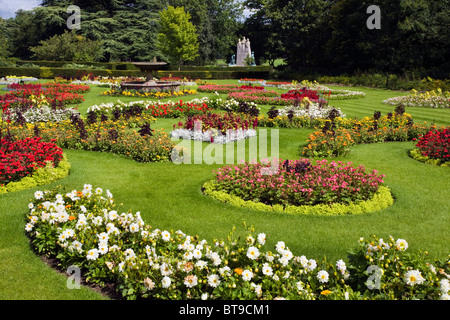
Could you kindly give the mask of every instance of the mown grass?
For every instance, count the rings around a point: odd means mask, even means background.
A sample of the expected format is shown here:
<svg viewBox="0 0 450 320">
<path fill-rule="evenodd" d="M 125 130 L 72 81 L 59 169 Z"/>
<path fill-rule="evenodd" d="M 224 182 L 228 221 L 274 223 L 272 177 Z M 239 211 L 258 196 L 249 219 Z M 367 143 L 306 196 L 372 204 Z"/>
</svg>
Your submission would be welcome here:
<svg viewBox="0 0 450 320">
<path fill-rule="evenodd" d="M 356 246 L 358 238 L 374 234 L 386 238 L 390 235 L 407 240 L 412 251 L 428 250 L 432 257 L 446 259 L 448 252 L 450 219 L 448 213 L 450 202 L 448 183 L 450 175 L 448 168 L 432 166 L 418 162 L 408 157 L 407 152 L 413 148 L 413 142 L 386 143 L 354 146 L 348 157 L 336 159 L 365 165 L 369 169 L 375 169 L 386 175 L 385 182 L 391 189 L 396 199 L 394 205 L 382 211 L 361 215 L 337 217 L 303 216 L 294 216 L 278 213 L 267 213 L 233 207 L 204 196 L 201 191 L 201 184 L 213 177 L 212 170 L 223 165 L 158 163 L 139 163 L 114 154 L 73 150 L 65 150 L 72 167 L 68 177 L 46 186 L 0 196 L 0 299 L 104 299 L 101 295 L 90 289 L 70 290 L 66 286 L 67 278 L 48 267 L 32 252 L 24 231 L 24 216 L 27 211 L 28 201 L 36 190 L 49 189 L 61 184 L 69 189 L 81 188 L 86 183 L 108 189 L 114 194 L 116 203 L 123 204 L 123 210 L 140 211 L 144 220 L 155 228 L 181 230 L 192 235 L 197 234 L 211 242 L 215 238 L 224 238 L 235 225 L 239 231 L 242 220 L 255 226 L 256 230 L 267 234 L 269 248 L 282 239 L 295 254 L 320 259 L 324 256 L 329 260 L 346 259 L 347 250 Z M 380 102 L 387 97 L 398 96 L 399 92 L 365 88 L 353 88 L 368 93 L 364 99 L 335 101 L 330 104 L 341 108 L 348 116 L 357 117 L 371 116 L 375 110 L 388 113 L 393 109 Z M 286 159 L 299 158 L 299 147 L 306 143 L 307 136 L 311 129 L 279 129 L 280 157 Z M 450 110 L 426 110 L 407 108 L 407 112 L 413 115 L 414 120 L 432 122 L 435 117 L 441 125 L 450 123 Z M 92 87 L 84 103 L 79 106 L 80 112 L 85 112 L 89 106 L 109 101 L 116 101 L 117 97 L 99 96 L 105 88 Z M 163 128 L 169 132 L 177 119 L 158 119 L 151 128 Z M 138 98 L 120 98 L 121 102 Z M 186 96 L 182 100 L 190 100 L 194 96 Z M 210 144 L 202 143 L 202 151 Z M 262 106 L 262 110 L 268 110 L 269 106 Z M 247 152 L 250 140 L 245 145 Z M 230 80 L 224 83 L 238 83 Z"/>
</svg>

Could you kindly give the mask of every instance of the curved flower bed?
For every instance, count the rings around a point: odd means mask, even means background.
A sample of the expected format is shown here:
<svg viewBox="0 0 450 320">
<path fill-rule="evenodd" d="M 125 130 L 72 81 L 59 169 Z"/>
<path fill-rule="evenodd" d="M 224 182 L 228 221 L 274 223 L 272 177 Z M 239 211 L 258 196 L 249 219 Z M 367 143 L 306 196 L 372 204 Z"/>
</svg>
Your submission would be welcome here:
<svg viewBox="0 0 450 320">
<path fill-rule="evenodd" d="M 278 205 L 282 207 L 295 206 L 312 206 L 320 204 L 330 205 L 335 203 L 344 204 L 350 204 L 354 202 L 363 201 L 371 199 L 383 182 L 384 175 L 379 175 L 375 169 L 370 173 L 366 172 L 364 166 L 353 167 L 351 163 L 336 162 L 318 159 L 314 165 L 309 159 L 289 160 L 283 161 L 279 159 L 276 173 L 267 174 L 263 171 L 270 169 L 273 164 L 269 163 L 250 163 L 226 166 L 213 171 L 215 175 L 215 183 L 214 188 L 247 201 L 252 201 L 272 206 Z"/>
<path fill-rule="evenodd" d="M 383 101 L 384 104 L 392 105 L 396 106 L 402 104 L 407 107 L 414 107 L 437 108 L 450 108 L 450 92 L 443 92 L 440 88 L 435 91 L 429 91 L 422 93 L 417 92 L 416 90 L 412 90 L 410 95 L 406 96 L 402 96 L 390 98 Z"/>
<path fill-rule="evenodd" d="M 431 130 L 419 138 L 416 145 L 417 149 L 413 150 L 411 154 L 417 160 L 438 165 L 448 166 L 450 163 L 450 128 L 446 127 L 439 130 Z"/>
<path fill-rule="evenodd" d="M 206 240 L 177 231 L 155 229 L 144 223 L 139 212 L 119 212 L 109 191 L 86 184 L 82 190 L 66 190 L 59 188 L 49 191 L 36 191 L 33 200 L 28 205 L 29 209 L 25 229 L 36 252 L 52 257 L 58 257 L 59 267 L 63 269 L 74 265 L 80 267 L 89 282 L 95 284 L 113 283 L 118 293 L 126 299 L 220 299 L 224 300 L 287 299 L 340 299 L 344 300 L 373 299 L 449 299 L 450 283 L 445 274 L 450 273 L 448 263 L 440 261 L 427 262 L 425 255 L 407 253 L 408 244 L 406 240 L 389 237 L 387 241 L 374 236 L 367 239 L 360 238 L 356 249 L 349 251 L 349 264 L 341 259 L 333 263 L 325 258 L 321 261 L 294 254 L 285 242 L 279 240 L 273 249 L 267 247 L 266 234 L 255 232 L 253 227 L 245 227 L 246 238 L 237 237 L 234 229 L 226 239 L 215 240 L 210 245 Z"/>
<path fill-rule="evenodd" d="M 10 182 L 17 181 L 32 174 L 36 169 L 44 167 L 49 163 L 56 167 L 63 158 L 63 150 L 55 144 L 42 141 L 42 139 L 38 137 L 34 137 L 32 138 L 26 138 L 22 140 L 12 141 L 5 139 L 0 139 L 0 184 L 6 185 Z"/>
<path fill-rule="evenodd" d="M 217 92 L 218 93 L 222 93 L 226 94 L 232 92 L 256 91 L 258 91 L 265 92 L 265 88 L 262 86 L 243 85 L 241 86 L 228 84 L 224 84 L 222 85 L 203 85 L 198 87 L 198 91 L 201 92 L 213 93 Z"/>
<path fill-rule="evenodd" d="M 134 90 L 127 91 L 125 90 L 120 90 L 113 89 L 102 92 L 101 95 L 114 96 L 140 97 L 154 98 L 159 99 L 189 95 L 195 95 L 198 91 L 191 89 L 186 89 L 178 91 L 168 92 L 160 92 L 162 91 L 154 92 L 141 92 Z"/>
<path fill-rule="evenodd" d="M 234 206 L 244 208 L 261 211 L 276 212 L 297 215 L 322 215 L 326 216 L 349 215 L 353 215 L 379 211 L 384 209 L 392 205 L 394 201 L 393 197 L 390 191 L 387 187 L 381 186 L 379 188 L 372 198 L 364 201 L 354 202 L 347 204 L 334 203 L 330 204 L 304 205 L 299 206 L 291 205 L 286 206 L 278 205 L 269 205 L 259 202 L 255 202 L 251 200 L 244 200 L 237 196 L 232 195 L 218 189 L 214 180 L 210 180 L 203 185 L 202 187 L 204 194 L 222 202 L 230 204 Z"/>
<path fill-rule="evenodd" d="M 45 185 L 68 176 L 70 169 L 70 164 L 67 159 L 66 155 L 63 154 L 63 157 L 56 167 L 52 163 L 48 162 L 46 166 L 38 168 L 33 171 L 32 175 L 24 177 L 18 181 L 9 182 L 5 185 L 0 185 L 0 195 L 2 194 L 24 190 L 33 188 L 38 186 Z"/>
</svg>

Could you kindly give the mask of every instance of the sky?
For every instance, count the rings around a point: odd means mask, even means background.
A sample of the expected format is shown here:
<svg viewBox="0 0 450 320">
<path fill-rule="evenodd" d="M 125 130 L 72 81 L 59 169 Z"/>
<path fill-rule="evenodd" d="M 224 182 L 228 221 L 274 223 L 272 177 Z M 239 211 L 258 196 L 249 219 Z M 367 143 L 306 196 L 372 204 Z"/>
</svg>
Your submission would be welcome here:
<svg viewBox="0 0 450 320">
<path fill-rule="evenodd" d="M 15 12 L 20 9 L 26 10 L 30 10 L 35 7 L 39 5 L 41 2 L 41 0 L 0 0 L 0 17 L 7 19 L 15 16 Z"/>
</svg>

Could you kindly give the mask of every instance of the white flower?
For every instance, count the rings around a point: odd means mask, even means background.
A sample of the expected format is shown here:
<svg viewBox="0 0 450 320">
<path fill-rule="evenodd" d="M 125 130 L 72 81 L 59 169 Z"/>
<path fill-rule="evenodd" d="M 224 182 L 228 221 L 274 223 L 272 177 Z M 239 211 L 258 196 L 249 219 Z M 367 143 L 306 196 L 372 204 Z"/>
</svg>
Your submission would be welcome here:
<svg viewBox="0 0 450 320">
<path fill-rule="evenodd" d="M 96 260 L 98 258 L 99 254 L 98 250 L 95 248 L 90 250 L 89 250 L 87 254 L 87 259 L 90 260 Z"/>
<path fill-rule="evenodd" d="M 170 232 L 166 231 L 162 231 L 164 232 L 161 232 L 161 236 L 163 241 L 169 241 L 171 239 Z"/>
<path fill-rule="evenodd" d="M 169 288 L 169 287 L 171 283 L 171 279 L 168 277 L 166 276 L 165 275 L 161 281 L 163 289 L 164 288 Z"/>
<path fill-rule="evenodd" d="M 130 224 L 129 228 L 130 232 L 135 233 L 139 231 L 139 225 L 137 223 L 134 223 Z"/>
<path fill-rule="evenodd" d="M 144 285 L 147 290 L 153 290 L 155 288 L 155 284 L 150 278 L 146 277 L 143 282 L 144 282 Z"/>
<path fill-rule="evenodd" d="M 323 270 L 320 270 L 317 274 L 317 280 L 318 278 L 319 282 L 324 283 L 328 282 L 329 275 L 327 271 Z"/>
<path fill-rule="evenodd" d="M 36 191 L 34 194 L 35 199 L 38 199 L 36 200 L 42 199 L 44 194 L 43 193 L 42 191 Z"/>
<path fill-rule="evenodd" d="M 253 276 L 253 274 L 249 269 L 248 271 L 247 269 L 242 272 L 242 277 L 244 281 L 250 281 Z"/>
<path fill-rule="evenodd" d="M 231 273 L 231 269 L 227 266 L 224 267 L 219 269 L 219 272 L 222 277 L 227 276 L 229 276 Z"/>
<path fill-rule="evenodd" d="M 345 273 L 347 267 L 346 266 L 345 262 L 341 259 L 337 261 L 336 266 L 339 271 L 341 271 L 342 274 Z"/>
<path fill-rule="evenodd" d="M 33 203 L 29 203 L 28 205 L 29 209 L 33 209 L 34 208 L 34 204 Z"/>
<path fill-rule="evenodd" d="M 450 295 L 448 294 L 442 294 L 440 298 L 440 300 L 450 300 Z"/>
<path fill-rule="evenodd" d="M 185 283 L 186 287 L 191 288 L 197 285 L 198 284 L 198 280 L 197 276 L 193 275 L 189 275 L 184 278 L 184 285 Z"/>
<path fill-rule="evenodd" d="M 107 244 L 103 242 L 104 243 L 100 243 L 98 249 L 99 253 L 103 255 L 107 253 L 109 249 L 108 250 L 108 246 Z"/>
<path fill-rule="evenodd" d="M 441 279 L 440 282 L 440 291 L 444 294 L 449 292 L 450 290 L 450 283 L 448 279 Z"/>
<path fill-rule="evenodd" d="M 252 260 L 254 260 L 258 258 L 260 254 L 258 248 L 252 246 L 248 248 L 247 253 L 247 257 Z"/>
<path fill-rule="evenodd" d="M 418 285 L 422 284 L 425 280 L 422 276 L 419 270 L 409 270 L 404 276 L 404 280 L 408 285 L 413 286 L 417 284 Z"/>
<path fill-rule="evenodd" d="M 109 220 L 113 220 L 117 219 L 118 216 L 117 211 L 113 211 L 115 210 L 111 211 L 108 213 Z"/>
<path fill-rule="evenodd" d="M 398 239 L 395 244 L 396 244 L 396 246 L 397 250 L 401 251 L 405 251 L 408 247 L 408 242 L 407 244 L 406 240 L 400 239 Z"/>
<path fill-rule="evenodd" d="M 317 264 L 315 260 L 314 259 L 310 259 L 310 261 L 309 259 L 306 266 L 306 270 L 307 269 L 310 271 L 314 270 L 316 268 Z"/>
<path fill-rule="evenodd" d="M 25 229 L 28 233 L 29 232 L 33 229 L 34 225 L 31 223 L 27 223 L 25 227 Z"/>
<path fill-rule="evenodd" d="M 266 263 L 264 263 L 262 269 L 263 274 L 268 276 L 272 276 L 273 274 L 273 269 Z"/>
<path fill-rule="evenodd" d="M 254 285 L 254 290 L 257 295 L 257 297 L 260 297 L 262 294 L 262 289 L 261 285 Z"/>
<path fill-rule="evenodd" d="M 202 252 L 198 249 L 194 249 L 192 252 L 194 258 L 196 259 L 200 259 L 202 256 Z"/>
<path fill-rule="evenodd" d="M 209 275 L 207 279 L 210 286 L 215 288 L 216 287 L 220 284 L 220 279 L 218 275 L 214 274 L 210 275 Z"/>
<path fill-rule="evenodd" d="M 276 245 L 276 249 L 278 253 L 282 254 L 282 253 L 285 249 L 286 247 L 284 242 L 283 241 L 279 241 Z"/>
<path fill-rule="evenodd" d="M 96 187 L 95 194 L 100 195 L 102 194 L 103 190 L 102 189 L 98 187 L 97 189 Z"/>
<path fill-rule="evenodd" d="M 170 265 L 165 262 L 163 262 L 160 267 L 160 271 L 162 276 L 170 276 L 168 275 L 172 274 L 172 269 L 171 271 Z"/>
<path fill-rule="evenodd" d="M 259 233 L 257 237 L 257 240 L 260 245 L 264 245 L 266 241 L 266 237 L 265 233 Z"/>
<path fill-rule="evenodd" d="M 198 260 L 195 264 L 196 267 L 200 269 L 202 269 L 206 267 L 207 266 L 207 262 L 203 260 Z"/>
</svg>

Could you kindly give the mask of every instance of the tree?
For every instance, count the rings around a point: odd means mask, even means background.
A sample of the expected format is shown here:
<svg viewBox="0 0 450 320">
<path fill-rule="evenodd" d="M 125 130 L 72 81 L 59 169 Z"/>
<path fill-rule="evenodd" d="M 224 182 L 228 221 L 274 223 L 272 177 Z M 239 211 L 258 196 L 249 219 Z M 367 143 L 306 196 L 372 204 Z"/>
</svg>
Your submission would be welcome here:
<svg viewBox="0 0 450 320">
<path fill-rule="evenodd" d="M 180 70 L 181 63 L 184 61 L 193 61 L 198 55 L 198 39 L 195 26 L 190 21 L 190 14 L 185 12 L 184 7 L 178 7 L 168 6 L 167 9 L 160 11 L 160 30 L 157 37 L 157 45 L 163 54 L 168 58 L 171 63 L 178 65 L 178 70 Z"/>
<path fill-rule="evenodd" d="M 39 46 L 32 47 L 30 49 L 38 59 L 42 60 L 59 61 L 79 61 L 88 62 L 97 61 L 102 57 L 101 41 L 95 41 L 87 39 L 81 35 L 77 35 L 74 30 L 70 32 L 66 30 L 63 34 L 54 36 L 46 40 L 41 41 Z"/>
</svg>

